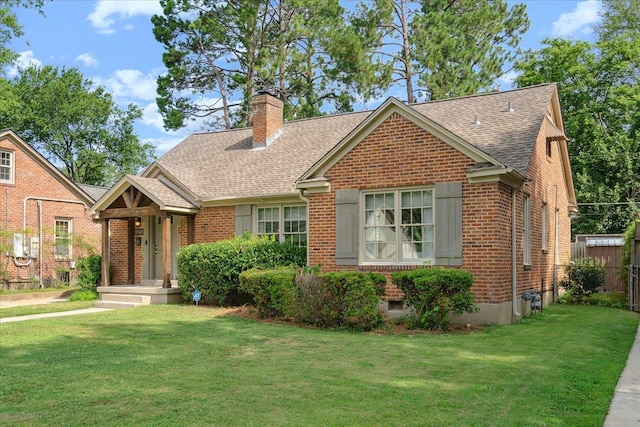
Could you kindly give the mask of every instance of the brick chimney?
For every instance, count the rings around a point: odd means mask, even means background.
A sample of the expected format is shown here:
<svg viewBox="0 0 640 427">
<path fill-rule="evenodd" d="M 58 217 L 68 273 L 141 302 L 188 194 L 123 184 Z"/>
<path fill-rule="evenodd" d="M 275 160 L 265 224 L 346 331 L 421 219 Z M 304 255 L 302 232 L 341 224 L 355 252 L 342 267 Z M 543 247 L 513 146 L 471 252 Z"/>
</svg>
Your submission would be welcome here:
<svg viewBox="0 0 640 427">
<path fill-rule="evenodd" d="M 266 147 L 276 140 L 282 132 L 283 122 L 283 101 L 266 91 L 259 91 L 253 98 L 251 102 L 253 137 L 253 148 L 262 148 Z"/>
</svg>

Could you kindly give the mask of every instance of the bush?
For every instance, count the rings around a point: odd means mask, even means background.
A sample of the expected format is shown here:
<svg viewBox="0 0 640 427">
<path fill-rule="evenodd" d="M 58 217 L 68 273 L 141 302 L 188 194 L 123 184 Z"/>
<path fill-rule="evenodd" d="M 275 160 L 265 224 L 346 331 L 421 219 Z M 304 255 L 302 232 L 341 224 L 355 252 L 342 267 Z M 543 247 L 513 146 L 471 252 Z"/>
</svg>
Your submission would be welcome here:
<svg viewBox="0 0 640 427">
<path fill-rule="evenodd" d="M 95 254 L 78 260 L 76 265 L 77 271 L 77 282 L 78 286 L 87 291 L 96 292 L 97 285 L 100 285 L 101 279 L 102 263 L 102 259 L 100 255 Z"/>
<path fill-rule="evenodd" d="M 211 302 L 221 305 L 229 305 L 239 294 L 240 274 L 244 271 L 254 268 L 264 269 L 279 266 L 304 266 L 306 262 L 306 249 L 287 243 L 279 243 L 271 237 L 257 237 L 247 233 L 235 238 L 213 243 L 194 244 L 182 248 L 177 254 L 179 282 L 185 302 L 192 301 L 192 292 L 198 289 L 205 298 L 205 302 Z"/>
<path fill-rule="evenodd" d="M 379 297 L 384 290 L 385 277 L 379 274 L 365 274 L 358 272 L 346 272 L 319 274 L 292 268 L 277 268 L 269 270 L 249 270 L 240 275 L 240 290 L 251 294 L 260 317 L 285 317 L 292 318 L 298 323 L 327 328 L 344 328 L 358 330 L 369 330 L 379 325 L 383 319 L 378 307 Z"/>
<path fill-rule="evenodd" d="M 411 308 L 411 313 L 407 320 L 407 327 L 437 330 L 447 330 L 449 323 L 450 312 L 459 315 L 465 312 L 474 312 L 478 310 L 475 301 L 474 296 L 470 289 L 473 283 L 473 276 L 467 271 L 436 267 L 434 268 L 424 268 L 408 271 L 399 272 L 392 274 L 392 282 L 404 292 L 403 302 Z"/>
<path fill-rule="evenodd" d="M 570 293 L 565 302 L 581 303 L 584 297 L 598 291 L 598 288 L 605 284 L 605 270 L 600 262 L 588 257 L 565 266 L 565 277 L 559 281 L 559 286 L 563 288 Z"/>
<path fill-rule="evenodd" d="M 89 301 L 98 299 L 99 296 L 98 296 L 97 292 L 89 290 L 82 290 L 74 292 L 70 297 L 69 300 L 72 301 Z"/>
<path fill-rule="evenodd" d="M 335 302 L 328 305 L 335 308 L 335 312 L 330 314 L 330 318 L 338 319 L 335 326 L 350 328 L 358 330 L 369 330 L 378 326 L 382 321 L 382 315 L 379 309 L 379 296 L 384 295 L 384 286 L 387 280 L 384 276 L 374 273 L 365 274 L 358 272 L 331 272 L 320 276 L 329 282 L 330 295 Z"/>
<path fill-rule="evenodd" d="M 294 282 L 295 277 L 298 273 L 298 269 L 287 267 L 274 268 L 276 269 L 264 270 L 252 269 L 241 273 L 239 290 L 252 295 L 255 306 L 259 315 L 264 318 L 277 317 L 291 317 L 291 310 L 293 299 L 296 293 Z"/>
</svg>

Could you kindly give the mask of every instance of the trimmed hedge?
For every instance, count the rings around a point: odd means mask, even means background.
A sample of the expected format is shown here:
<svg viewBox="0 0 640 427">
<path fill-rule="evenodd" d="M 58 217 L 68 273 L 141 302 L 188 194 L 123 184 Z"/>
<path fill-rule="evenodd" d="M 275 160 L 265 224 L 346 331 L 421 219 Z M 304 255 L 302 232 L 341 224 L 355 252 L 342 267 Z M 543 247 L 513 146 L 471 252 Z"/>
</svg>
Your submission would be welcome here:
<svg viewBox="0 0 640 427">
<path fill-rule="evenodd" d="M 282 317 L 291 318 L 301 324 L 307 324 L 325 328 L 343 328 L 357 330 L 371 330 L 382 323 L 382 315 L 378 306 L 380 296 L 384 295 L 384 287 L 386 280 L 382 275 L 374 273 L 364 274 L 360 272 L 335 272 L 323 274 L 305 273 L 301 270 L 281 268 L 262 271 L 254 270 L 241 273 L 241 290 L 251 294 L 258 313 L 263 317 Z"/>
<path fill-rule="evenodd" d="M 212 243 L 193 244 L 182 248 L 177 255 L 179 282 L 185 301 L 192 301 L 192 294 L 197 288 L 205 298 L 205 302 L 210 302 L 222 305 L 229 305 L 239 294 L 240 274 L 244 271 L 254 268 L 270 268 L 278 266 L 304 266 L 306 262 L 306 248 L 287 243 L 279 243 L 269 236 L 259 237 L 249 234 L 245 234 L 235 238 Z"/>
<path fill-rule="evenodd" d="M 297 274 L 298 276 L 298 269 L 287 267 L 282 267 L 266 270 L 251 269 L 240 274 L 240 291 L 245 292 L 253 296 L 254 304 L 259 315 L 264 318 L 281 317 L 291 317 L 291 312 L 292 302 L 296 292 L 294 281 Z"/>
<path fill-rule="evenodd" d="M 459 315 L 465 312 L 477 312 L 474 295 L 470 290 L 473 283 L 473 275 L 463 270 L 434 267 L 392 273 L 392 282 L 404 292 L 403 302 L 411 308 L 411 313 L 408 318 L 408 327 L 437 330 L 446 330 L 449 325 L 449 318 L 450 312 Z"/>
</svg>

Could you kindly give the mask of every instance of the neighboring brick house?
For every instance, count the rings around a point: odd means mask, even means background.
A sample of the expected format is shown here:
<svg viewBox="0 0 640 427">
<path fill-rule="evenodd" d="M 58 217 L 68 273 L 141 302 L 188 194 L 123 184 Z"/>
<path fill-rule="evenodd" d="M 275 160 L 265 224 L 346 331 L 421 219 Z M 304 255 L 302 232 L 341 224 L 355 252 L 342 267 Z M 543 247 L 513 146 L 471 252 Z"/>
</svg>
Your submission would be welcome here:
<svg viewBox="0 0 640 427">
<path fill-rule="evenodd" d="M 470 271 L 474 277 L 473 291 L 481 311 L 458 320 L 480 323 L 509 323 L 526 314 L 528 305 L 521 296 L 533 288 L 543 294 L 545 304 L 552 300 L 557 267 L 567 261 L 570 253 L 570 217 L 577 209 L 556 84 L 544 85 L 412 105 L 390 98 L 374 111 L 335 115 L 283 123 L 281 100 L 261 92 L 252 102 L 254 128 L 193 134 L 152 164 L 141 176 L 126 176 L 92 207 L 92 211 L 103 219 L 103 237 L 112 232 L 110 257 L 116 268 L 113 283 L 140 283 L 156 279 L 167 285 L 174 278 L 176 249 L 190 243 L 216 241 L 249 231 L 308 244 L 308 263 L 324 270 L 378 271 L 388 277 L 395 271 L 427 265 L 445 265 Z M 400 309 L 402 293 L 388 279 L 386 297 L 390 310 Z"/>
<path fill-rule="evenodd" d="M 92 218 L 89 208 L 96 200 L 84 191 L 93 191 L 96 198 L 105 191 L 99 187 L 86 186 L 84 190 L 67 178 L 53 165 L 11 130 L 1 130 L 0 135 L 0 183 L 2 214 L 2 227 L 0 259 L 0 270 L 3 288 L 16 289 L 34 287 L 48 287 L 73 281 L 76 260 L 88 254 L 88 246 L 100 251 L 100 224 Z"/>
</svg>

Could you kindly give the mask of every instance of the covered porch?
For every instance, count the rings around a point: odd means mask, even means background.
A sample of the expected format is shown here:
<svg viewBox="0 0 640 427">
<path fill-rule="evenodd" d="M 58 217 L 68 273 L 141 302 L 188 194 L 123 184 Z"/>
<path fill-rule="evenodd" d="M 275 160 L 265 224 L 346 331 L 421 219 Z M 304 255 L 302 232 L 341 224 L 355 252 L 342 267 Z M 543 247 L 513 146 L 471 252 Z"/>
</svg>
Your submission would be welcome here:
<svg viewBox="0 0 640 427">
<path fill-rule="evenodd" d="M 111 308 L 117 305 L 124 307 L 146 304 L 162 304 L 182 302 L 182 295 L 178 285 L 176 255 L 181 246 L 194 242 L 194 217 L 199 207 L 184 193 L 163 178 L 146 178 L 127 175 L 109 190 L 92 208 L 92 212 L 102 223 L 102 251 L 101 284 L 97 289 L 101 299 L 96 305 L 108 304 Z"/>
</svg>

